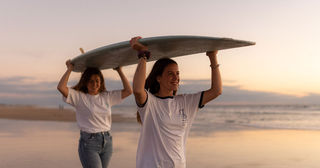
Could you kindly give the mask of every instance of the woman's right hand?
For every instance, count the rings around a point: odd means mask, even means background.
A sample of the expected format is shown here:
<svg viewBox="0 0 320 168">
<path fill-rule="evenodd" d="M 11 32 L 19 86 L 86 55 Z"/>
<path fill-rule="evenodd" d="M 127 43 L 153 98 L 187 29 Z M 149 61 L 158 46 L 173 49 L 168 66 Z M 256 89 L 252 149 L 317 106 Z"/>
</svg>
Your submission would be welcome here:
<svg viewBox="0 0 320 168">
<path fill-rule="evenodd" d="M 133 37 L 130 41 L 131 48 L 136 50 L 139 51 L 145 51 L 149 49 L 138 41 L 138 40 L 142 38 L 143 37 L 138 36 L 137 37 Z"/>
<path fill-rule="evenodd" d="M 118 67 L 112 69 L 118 72 L 122 71 L 122 66 L 118 66 Z"/>
<path fill-rule="evenodd" d="M 74 65 L 72 64 L 70 59 L 66 61 L 66 63 L 67 69 L 72 71 L 74 67 Z"/>
</svg>

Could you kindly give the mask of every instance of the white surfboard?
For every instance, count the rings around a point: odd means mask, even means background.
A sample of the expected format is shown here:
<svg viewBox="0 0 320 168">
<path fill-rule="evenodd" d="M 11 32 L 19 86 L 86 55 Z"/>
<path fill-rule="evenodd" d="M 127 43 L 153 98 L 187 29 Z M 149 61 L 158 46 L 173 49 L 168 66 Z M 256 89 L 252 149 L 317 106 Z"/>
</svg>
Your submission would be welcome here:
<svg viewBox="0 0 320 168">
<path fill-rule="evenodd" d="M 146 45 L 151 53 L 151 58 L 147 61 L 152 61 L 157 60 L 163 57 L 169 57 L 169 58 L 200 53 L 203 53 L 207 51 L 220 50 L 246 46 L 255 45 L 254 42 L 239 40 L 228 38 L 205 37 L 203 36 L 161 36 L 155 37 L 143 38 L 139 40 L 142 44 Z M 122 42 L 101 47 L 87 52 L 80 55 L 76 57 L 71 61 L 74 65 L 74 72 L 82 72 L 88 67 L 96 67 L 100 69 L 104 69 L 115 68 L 115 67 L 129 65 L 138 63 L 137 52 L 130 47 L 129 41 Z"/>
</svg>

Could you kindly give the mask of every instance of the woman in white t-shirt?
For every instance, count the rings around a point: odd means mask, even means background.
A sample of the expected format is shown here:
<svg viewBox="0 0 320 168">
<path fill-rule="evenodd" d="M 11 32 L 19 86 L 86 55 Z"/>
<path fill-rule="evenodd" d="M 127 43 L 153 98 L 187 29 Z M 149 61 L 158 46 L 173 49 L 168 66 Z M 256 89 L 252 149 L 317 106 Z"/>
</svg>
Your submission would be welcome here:
<svg viewBox="0 0 320 168">
<path fill-rule="evenodd" d="M 112 91 L 106 91 L 103 75 L 98 68 L 87 68 L 82 74 L 79 83 L 71 88 L 66 87 L 70 75 L 73 69 L 73 66 L 69 60 L 66 62 L 67 70 L 60 80 L 57 88 L 61 93 L 65 102 L 75 107 L 76 111 L 76 117 L 77 123 L 80 129 L 80 137 L 78 151 L 81 163 L 84 168 L 106 168 L 110 160 L 112 153 L 112 137 L 110 133 L 111 125 L 111 106 L 118 104 L 133 92 L 127 79 L 123 73 L 121 67 L 115 69 L 118 73 L 122 81 L 124 89 Z"/>
<path fill-rule="evenodd" d="M 136 163 L 137 168 L 186 168 L 186 140 L 193 121 L 199 108 L 203 107 L 207 103 L 217 97 L 222 93 L 222 87 L 220 74 L 217 61 L 217 51 L 206 52 L 211 62 L 211 89 L 193 94 L 189 94 L 175 95 L 180 82 L 178 65 L 175 61 L 169 58 L 161 58 L 155 63 L 149 75 L 146 80 L 146 61 L 150 56 L 147 46 L 142 45 L 138 40 L 142 37 L 136 37 L 131 39 L 130 43 L 132 48 L 138 51 L 139 62 L 133 80 L 133 90 L 138 109 L 137 118 L 142 125 L 137 152 Z"/>
</svg>

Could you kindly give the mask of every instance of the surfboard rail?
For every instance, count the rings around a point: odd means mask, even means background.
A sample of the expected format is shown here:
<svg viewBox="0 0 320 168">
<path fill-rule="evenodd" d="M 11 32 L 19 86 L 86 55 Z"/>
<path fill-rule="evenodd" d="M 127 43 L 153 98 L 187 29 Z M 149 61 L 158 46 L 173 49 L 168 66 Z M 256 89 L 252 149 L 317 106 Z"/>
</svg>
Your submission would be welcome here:
<svg viewBox="0 0 320 168">
<path fill-rule="evenodd" d="M 159 59 L 163 57 L 176 57 L 201 53 L 208 51 L 219 50 L 255 45 L 255 42 L 240 40 L 229 38 L 224 38 L 201 36 L 182 36 L 165 36 L 151 37 L 143 38 L 139 40 L 142 44 L 146 45 L 151 53 L 151 58 L 147 61 L 153 61 Z M 139 62 L 138 61 L 137 54 L 135 50 L 131 49 L 129 41 L 125 41 L 116 43 L 97 48 L 84 53 L 78 56 L 70 61 L 74 64 L 74 72 L 82 72 L 88 67 L 96 67 L 102 69 L 106 69 L 135 64 Z"/>
</svg>

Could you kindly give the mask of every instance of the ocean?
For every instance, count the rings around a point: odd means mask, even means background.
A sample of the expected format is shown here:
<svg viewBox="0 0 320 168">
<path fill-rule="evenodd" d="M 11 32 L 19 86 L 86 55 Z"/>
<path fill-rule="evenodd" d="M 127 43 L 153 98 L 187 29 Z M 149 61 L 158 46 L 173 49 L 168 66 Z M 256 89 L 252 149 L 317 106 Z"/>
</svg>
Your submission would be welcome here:
<svg viewBox="0 0 320 168">
<path fill-rule="evenodd" d="M 247 127 L 263 129 L 287 129 L 310 130 L 320 130 L 320 104 L 316 105 L 298 104 L 284 104 L 282 105 L 208 105 L 201 109 L 200 109 L 194 122 L 192 129 L 199 130 L 213 131 L 219 129 L 225 130 L 232 129 L 240 129 L 244 127 Z M 136 106 L 119 106 L 113 108 L 113 113 L 117 113 L 122 114 L 128 117 L 134 117 L 136 110 Z"/>
</svg>

